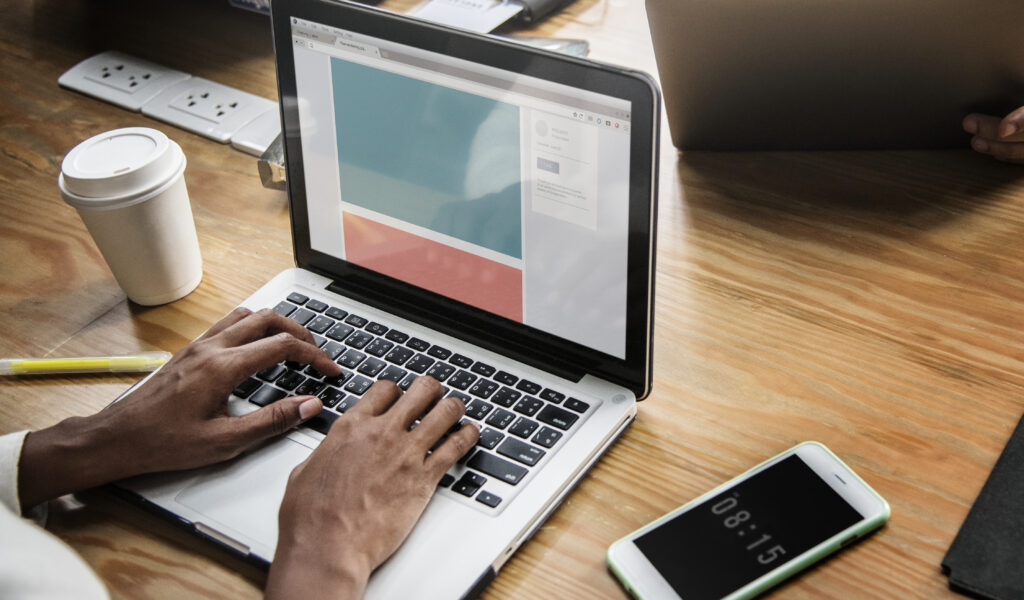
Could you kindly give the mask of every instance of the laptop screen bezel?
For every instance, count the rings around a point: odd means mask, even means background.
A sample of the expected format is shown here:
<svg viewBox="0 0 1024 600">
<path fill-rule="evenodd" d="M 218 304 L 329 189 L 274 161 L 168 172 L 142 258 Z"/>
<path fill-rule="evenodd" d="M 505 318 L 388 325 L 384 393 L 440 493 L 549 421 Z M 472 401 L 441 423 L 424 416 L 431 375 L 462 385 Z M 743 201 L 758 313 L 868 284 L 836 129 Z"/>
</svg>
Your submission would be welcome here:
<svg viewBox="0 0 1024 600">
<path fill-rule="evenodd" d="M 478 35 L 351 3 L 320 0 L 274 0 L 272 12 L 291 221 L 296 265 L 333 279 L 332 290 L 566 378 L 576 380 L 588 374 L 622 385 L 642 399 L 650 390 L 653 315 L 654 251 L 655 243 L 659 93 L 650 78 L 643 73 L 542 51 L 492 37 Z M 372 271 L 313 249 L 309 231 L 291 26 L 292 17 L 331 26 L 627 100 L 631 102 L 630 185 L 628 237 L 626 343 L 625 359 L 612 356 Z"/>
</svg>

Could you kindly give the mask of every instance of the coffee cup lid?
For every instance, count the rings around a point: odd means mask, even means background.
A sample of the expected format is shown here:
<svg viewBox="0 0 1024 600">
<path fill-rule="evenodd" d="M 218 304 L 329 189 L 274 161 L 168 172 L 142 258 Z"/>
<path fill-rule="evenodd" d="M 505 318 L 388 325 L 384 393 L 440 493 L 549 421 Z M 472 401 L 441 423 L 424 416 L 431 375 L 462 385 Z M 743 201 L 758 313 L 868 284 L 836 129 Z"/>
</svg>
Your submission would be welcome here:
<svg viewBox="0 0 1024 600">
<path fill-rule="evenodd" d="M 101 208 L 132 201 L 165 184 L 181 170 L 184 162 L 184 155 L 178 146 L 159 130 L 141 127 L 132 127 L 108 131 L 92 137 L 75 146 L 64 158 L 59 183 L 65 199 L 71 205 L 82 208 Z"/>
</svg>

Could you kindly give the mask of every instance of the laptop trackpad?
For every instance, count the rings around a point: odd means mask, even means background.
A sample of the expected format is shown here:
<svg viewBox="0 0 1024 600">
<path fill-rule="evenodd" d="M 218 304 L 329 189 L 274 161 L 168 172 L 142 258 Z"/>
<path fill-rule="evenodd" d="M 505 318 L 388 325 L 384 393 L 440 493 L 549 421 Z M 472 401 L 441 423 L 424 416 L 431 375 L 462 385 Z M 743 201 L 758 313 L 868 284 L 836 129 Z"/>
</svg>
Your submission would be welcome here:
<svg viewBox="0 0 1024 600">
<path fill-rule="evenodd" d="M 230 536 L 234 532 L 241 533 L 272 548 L 276 545 L 279 508 L 284 495 L 288 477 L 293 468 L 310 454 L 310 449 L 287 438 L 282 438 L 239 458 L 214 467 L 177 495 L 174 500 L 204 515 L 198 520 L 217 529 L 227 528 L 224 533 Z"/>
</svg>

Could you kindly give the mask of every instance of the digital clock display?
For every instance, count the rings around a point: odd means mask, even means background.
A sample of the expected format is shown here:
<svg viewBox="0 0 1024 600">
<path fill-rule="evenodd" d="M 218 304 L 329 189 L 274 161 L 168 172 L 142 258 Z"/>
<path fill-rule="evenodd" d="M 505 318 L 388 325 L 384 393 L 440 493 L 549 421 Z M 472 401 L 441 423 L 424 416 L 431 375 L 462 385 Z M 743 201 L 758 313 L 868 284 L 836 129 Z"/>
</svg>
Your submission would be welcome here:
<svg viewBox="0 0 1024 600">
<path fill-rule="evenodd" d="M 798 456 L 792 455 L 637 538 L 634 543 L 683 600 L 718 599 L 738 589 L 861 520 L 862 516 L 821 478 Z"/>
</svg>

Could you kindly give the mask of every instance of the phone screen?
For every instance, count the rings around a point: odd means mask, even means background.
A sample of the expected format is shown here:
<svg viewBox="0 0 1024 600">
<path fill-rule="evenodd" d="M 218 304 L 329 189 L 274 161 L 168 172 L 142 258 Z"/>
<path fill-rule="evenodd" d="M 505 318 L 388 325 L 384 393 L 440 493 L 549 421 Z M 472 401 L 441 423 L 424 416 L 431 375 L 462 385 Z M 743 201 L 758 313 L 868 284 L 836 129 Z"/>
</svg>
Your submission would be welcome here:
<svg viewBox="0 0 1024 600">
<path fill-rule="evenodd" d="M 792 455 L 786 458 L 637 538 L 634 543 L 682 599 L 689 600 L 717 599 L 729 594 L 859 521 L 864 517 L 825 482 L 798 456 Z"/>
</svg>

